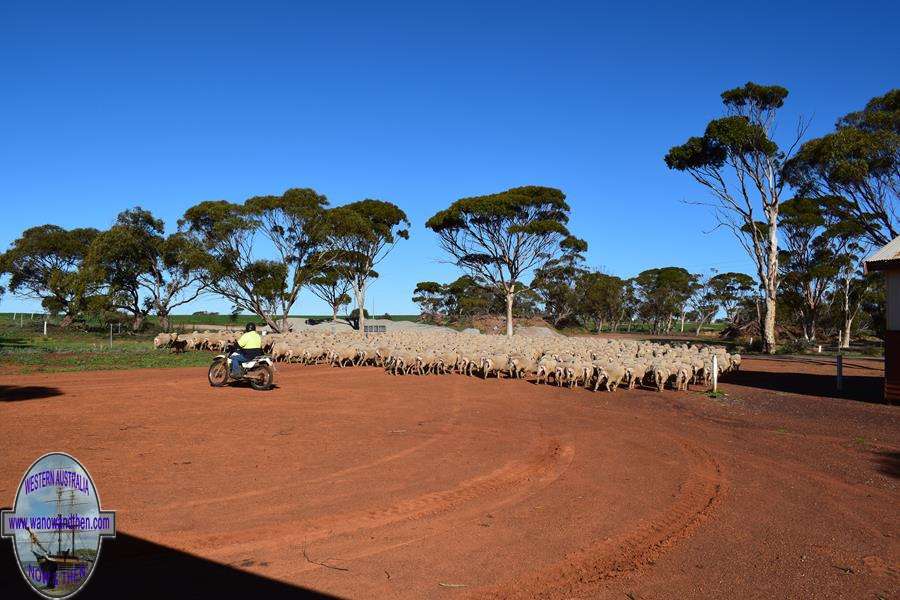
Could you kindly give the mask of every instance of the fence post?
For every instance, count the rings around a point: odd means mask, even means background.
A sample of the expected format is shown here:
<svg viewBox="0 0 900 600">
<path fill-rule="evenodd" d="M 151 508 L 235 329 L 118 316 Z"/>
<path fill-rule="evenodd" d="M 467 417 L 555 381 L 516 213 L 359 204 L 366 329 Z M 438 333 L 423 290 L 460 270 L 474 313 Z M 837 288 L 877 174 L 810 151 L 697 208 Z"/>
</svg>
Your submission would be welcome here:
<svg viewBox="0 0 900 600">
<path fill-rule="evenodd" d="M 717 355 L 714 354 L 712 360 L 712 375 L 713 393 L 717 393 L 718 373 L 718 362 Z"/>
<path fill-rule="evenodd" d="M 47 320 L 45 317 L 43 324 L 43 336 L 47 337 Z"/>
<path fill-rule="evenodd" d="M 109 338 L 109 343 L 110 349 L 112 349 L 113 343 L 113 325 L 114 324 L 110 323 Z"/>
<path fill-rule="evenodd" d="M 836 358 L 836 385 L 837 391 L 842 391 L 843 387 L 843 356 L 839 353 Z"/>
</svg>

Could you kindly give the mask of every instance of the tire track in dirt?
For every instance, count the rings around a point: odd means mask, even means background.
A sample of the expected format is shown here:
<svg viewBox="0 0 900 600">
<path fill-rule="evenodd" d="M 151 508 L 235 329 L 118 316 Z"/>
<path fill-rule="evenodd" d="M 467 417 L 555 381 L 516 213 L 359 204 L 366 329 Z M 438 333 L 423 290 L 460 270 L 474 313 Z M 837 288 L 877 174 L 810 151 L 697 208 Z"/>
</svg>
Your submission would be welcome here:
<svg viewBox="0 0 900 600">
<path fill-rule="evenodd" d="M 673 504 L 646 520 L 640 521 L 635 529 L 597 542 L 567 554 L 563 560 L 536 572 L 523 574 L 498 586 L 471 592 L 473 598 L 514 598 L 539 596 L 543 598 L 570 598 L 585 595 L 595 595 L 601 582 L 641 570 L 655 561 L 659 556 L 690 536 L 705 522 L 712 517 L 722 502 L 727 482 L 720 465 L 707 450 L 695 443 L 681 437 L 669 436 L 677 444 L 690 465 L 689 475 L 680 486 L 680 492 Z"/>
<path fill-rule="evenodd" d="M 530 489 L 547 486 L 564 472 L 574 459 L 575 447 L 552 438 L 546 446 L 528 461 L 513 461 L 490 473 L 461 482 L 454 488 L 430 493 L 403 500 L 379 509 L 344 513 L 292 523 L 290 535 L 285 535 L 283 525 L 279 524 L 233 532 L 226 537 L 212 536 L 201 539 L 193 537 L 186 541 L 194 551 L 203 550 L 205 556 L 219 556 L 252 552 L 268 548 L 290 545 L 302 547 L 310 542 L 371 529 L 432 517 L 455 510 L 464 505 L 484 497 L 496 497 L 498 502 L 508 501 L 511 496 L 518 496 Z M 254 516 L 282 513 L 286 506 L 269 506 L 263 511 L 254 513 Z M 244 540 L 253 537 L 256 541 L 234 542 L 235 538 Z"/>
<path fill-rule="evenodd" d="M 398 460 L 411 455 L 435 443 L 451 432 L 453 421 L 460 411 L 462 405 L 457 403 L 448 415 L 448 421 L 438 430 L 422 441 L 412 446 L 369 462 L 359 464 L 318 477 L 305 480 L 301 483 L 290 486 L 270 486 L 266 488 L 257 488 L 246 492 L 190 501 L 183 501 L 161 505 L 150 506 L 145 509 L 146 513 L 161 512 L 225 503 L 269 495 L 274 492 L 283 492 L 330 480 Z"/>
</svg>

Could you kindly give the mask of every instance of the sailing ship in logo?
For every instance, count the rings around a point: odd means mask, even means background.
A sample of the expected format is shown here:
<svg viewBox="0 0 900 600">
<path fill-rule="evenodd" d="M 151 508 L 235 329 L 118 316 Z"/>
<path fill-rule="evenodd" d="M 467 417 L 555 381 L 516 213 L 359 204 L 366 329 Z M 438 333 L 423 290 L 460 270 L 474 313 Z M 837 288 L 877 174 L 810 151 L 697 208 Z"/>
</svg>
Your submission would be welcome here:
<svg viewBox="0 0 900 600">
<path fill-rule="evenodd" d="M 90 502 L 75 502 L 75 490 L 68 490 L 68 500 L 63 502 L 63 487 L 57 487 L 55 500 L 57 525 L 55 535 L 51 530 L 49 542 L 42 543 L 36 532 L 26 528 L 31 541 L 31 551 L 35 558 L 41 574 L 33 578 L 45 583 L 48 590 L 60 590 L 79 587 L 90 571 L 96 558 L 96 548 L 78 547 L 78 540 L 84 535 L 77 526 L 77 520 L 75 510 L 77 505 L 90 505 Z M 55 541 L 56 552 L 51 551 Z"/>
</svg>

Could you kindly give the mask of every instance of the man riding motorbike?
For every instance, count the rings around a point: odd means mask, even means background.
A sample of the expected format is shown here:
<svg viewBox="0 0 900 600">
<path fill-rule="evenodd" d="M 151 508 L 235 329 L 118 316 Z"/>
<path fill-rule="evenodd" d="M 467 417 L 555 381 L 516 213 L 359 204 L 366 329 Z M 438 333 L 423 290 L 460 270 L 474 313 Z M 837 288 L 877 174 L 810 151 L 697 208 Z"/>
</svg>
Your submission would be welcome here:
<svg viewBox="0 0 900 600">
<path fill-rule="evenodd" d="M 245 327 L 245 333 L 241 336 L 237 342 L 238 349 L 230 355 L 231 361 L 231 369 L 232 375 L 236 378 L 241 377 L 241 363 L 250 361 L 262 354 L 262 339 L 259 333 L 256 332 L 256 327 L 254 323 L 248 323 Z"/>
</svg>

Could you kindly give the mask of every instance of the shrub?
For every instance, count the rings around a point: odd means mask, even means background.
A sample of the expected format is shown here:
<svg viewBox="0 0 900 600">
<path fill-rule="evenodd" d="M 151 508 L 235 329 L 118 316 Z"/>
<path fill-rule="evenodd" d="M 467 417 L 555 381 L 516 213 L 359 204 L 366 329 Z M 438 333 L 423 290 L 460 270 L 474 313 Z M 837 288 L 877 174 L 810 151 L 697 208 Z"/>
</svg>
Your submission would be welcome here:
<svg viewBox="0 0 900 600">
<path fill-rule="evenodd" d="M 777 354 L 803 354 L 809 347 L 807 343 L 799 339 L 792 339 L 780 345 L 777 350 Z"/>
</svg>

